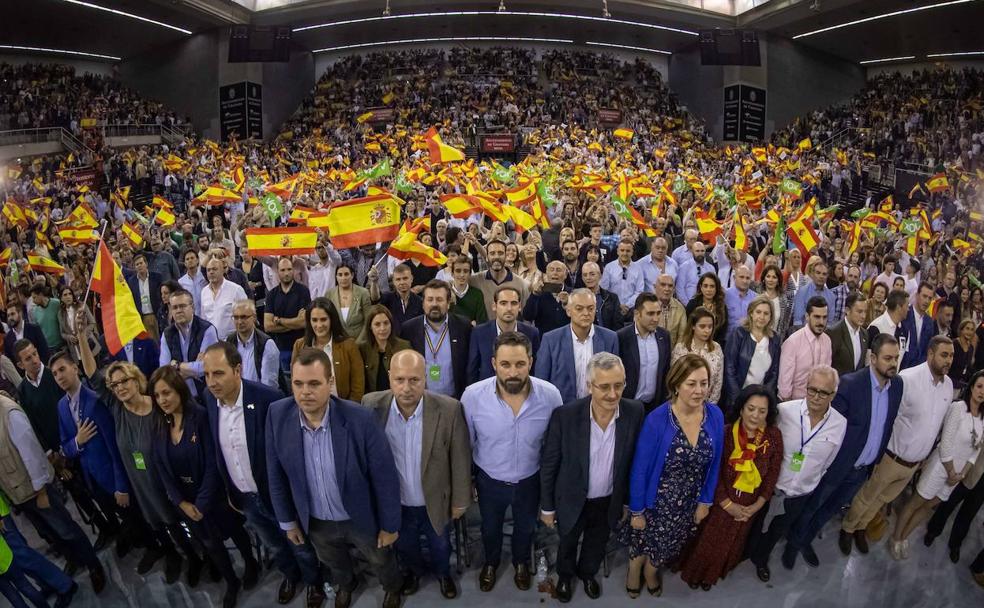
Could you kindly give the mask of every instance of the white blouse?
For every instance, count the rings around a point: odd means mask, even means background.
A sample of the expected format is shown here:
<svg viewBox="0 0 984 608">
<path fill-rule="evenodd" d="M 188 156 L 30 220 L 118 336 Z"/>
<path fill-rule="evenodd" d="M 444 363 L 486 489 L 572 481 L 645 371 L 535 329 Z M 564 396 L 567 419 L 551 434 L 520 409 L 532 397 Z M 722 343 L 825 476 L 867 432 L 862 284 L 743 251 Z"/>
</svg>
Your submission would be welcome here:
<svg viewBox="0 0 984 608">
<path fill-rule="evenodd" d="M 772 357 L 769 351 L 770 340 L 768 336 L 763 336 L 763 338 L 757 342 L 742 388 L 752 384 L 762 384 L 767 373 L 772 363 Z"/>
<path fill-rule="evenodd" d="M 976 461 L 984 438 L 984 421 L 979 416 L 975 417 L 969 412 L 965 402 L 961 400 L 952 402 L 945 416 L 939 445 L 937 449 L 938 457 L 943 463 L 952 462 L 955 471 L 960 472 L 968 462 L 972 463 Z"/>
</svg>

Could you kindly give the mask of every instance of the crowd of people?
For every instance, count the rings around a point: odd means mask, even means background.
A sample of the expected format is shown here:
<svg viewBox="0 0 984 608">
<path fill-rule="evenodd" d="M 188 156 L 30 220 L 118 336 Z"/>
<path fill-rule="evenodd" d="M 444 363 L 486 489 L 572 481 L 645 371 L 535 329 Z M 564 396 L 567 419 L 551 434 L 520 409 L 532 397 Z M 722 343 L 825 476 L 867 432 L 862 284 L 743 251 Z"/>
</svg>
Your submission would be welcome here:
<svg viewBox="0 0 984 608">
<path fill-rule="evenodd" d="M 8 556 L 0 590 L 14 606 L 72 603 L 83 567 L 96 594 L 107 584 L 98 550 L 143 551 L 134 569 L 143 576 L 162 563 L 164 581 L 197 585 L 204 570 L 227 583 L 222 605 L 231 608 L 262 576 L 245 530 L 253 531 L 283 577 L 275 599 L 286 605 L 304 588 L 308 607 L 322 606 L 330 582 L 338 608 L 349 606 L 364 569 L 378 578 L 388 608 L 417 592 L 423 577 L 433 573 L 448 600 L 460 594 L 450 566 L 454 543 L 469 543 L 465 514 L 481 519 L 479 590 L 492 592 L 507 558 L 519 590 L 533 586 L 538 526 L 557 530 L 555 598 L 600 597 L 599 571 L 612 538 L 628 548 L 627 595 L 661 594 L 664 573 L 677 573 L 691 588 L 708 590 L 747 557 L 763 583 L 771 579 L 777 545 L 783 569 L 818 565 L 817 534 L 846 508 L 836 541 L 843 554 L 867 554 L 882 537 L 893 560 L 908 560 L 914 532 L 931 545 L 955 510 L 948 551 L 955 564 L 983 501 L 984 295 L 981 285 L 981 73 L 968 70 L 876 78 L 852 103 L 805 117 L 760 146 L 715 144 L 677 104 L 652 65 L 585 53 L 488 49 L 370 54 L 335 62 L 275 140 L 97 150 L 97 182 L 84 187 L 66 178 L 64 158 L 51 157 L 8 168 L 3 184 L 4 352 L 0 359 L 0 510 Z M 275 257 L 251 254 L 244 231 L 287 224 L 371 189 L 400 196 L 402 220 L 426 219 L 417 240 L 435 251 L 430 260 L 404 259 L 382 242 L 341 249 L 323 229 L 311 254 Z M 110 354 L 99 299 L 87 293 L 97 244 L 71 231 L 92 217 L 121 268 L 147 333 Z M 846 181 L 862 189 L 867 165 L 905 161 L 934 165 L 921 190 L 849 214 L 835 207 Z M 437 124 L 445 143 L 460 146 L 479 130 L 501 128 L 521 133 L 530 155 L 511 166 L 469 160 L 437 164 L 418 134 Z M 545 216 L 534 226 L 447 207 L 446 194 L 499 197 L 533 183 Z M 24 541 L 16 526 L 28 524 L 67 563 L 64 572 Z M 43 90 L 71 75 L 57 67 L 20 68 Z M 598 110 L 619 108 L 628 137 L 600 126 Z M 200 204 L 203 185 L 237 192 L 238 200 Z M 858 128 L 835 149 L 811 146 L 847 124 Z M 364 114 L 381 105 L 394 109 L 393 125 L 376 124 Z M 984 550 L 971 565 L 974 579 L 984 587 Z M 258 201 L 274 191 L 283 206 L 272 212 Z M 503 529 L 511 506 L 510 550 L 503 554 Z M 92 541 L 72 512 L 96 533 Z"/>
</svg>

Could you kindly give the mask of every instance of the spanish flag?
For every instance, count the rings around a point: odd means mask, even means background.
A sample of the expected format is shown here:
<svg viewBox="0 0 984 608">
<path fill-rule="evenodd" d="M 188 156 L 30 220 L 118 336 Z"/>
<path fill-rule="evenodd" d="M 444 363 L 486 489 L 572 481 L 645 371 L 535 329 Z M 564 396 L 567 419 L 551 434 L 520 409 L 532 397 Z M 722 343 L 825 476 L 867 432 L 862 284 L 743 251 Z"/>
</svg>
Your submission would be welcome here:
<svg viewBox="0 0 984 608">
<path fill-rule="evenodd" d="M 511 189 L 505 191 L 505 197 L 513 206 L 521 207 L 530 203 L 537 195 L 537 184 L 534 180 L 529 180 L 524 183 L 522 183 L 515 188 Z"/>
<path fill-rule="evenodd" d="M 799 142 L 797 146 L 798 151 L 804 151 L 812 149 L 812 140 L 808 137 Z"/>
<path fill-rule="evenodd" d="M 810 221 L 794 221 L 789 224 L 786 230 L 789 237 L 800 251 L 805 259 L 812 250 L 816 248 L 819 242 L 819 238 Z"/>
<path fill-rule="evenodd" d="M 13 224 L 19 225 L 23 227 L 27 227 L 27 218 L 22 208 L 12 198 L 8 198 L 2 210 L 3 215 Z"/>
<path fill-rule="evenodd" d="M 945 192 L 950 186 L 949 181 L 944 173 L 937 173 L 925 183 L 930 193 Z"/>
<path fill-rule="evenodd" d="M 372 119 L 375 114 L 371 111 L 363 113 L 355 119 L 358 124 L 362 124 Z"/>
<path fill-rule="evenodd" d="M 58 233 L 61 238 L 63 243 L 67 245 L 74 245 L 94 243 L 98 241 L 99 237 L 95 230 L 88 228 L 63 228 L 58 230 Z"/>
<path fill-rule="evenodd" d="M 137 229 L 127 222 L 124 222 L 121 227 L 122 231 L 133 246 L 138 248 L 142 246 L 144 240 Z"/>
<path fill-rule="evenodd" d="M 9 264 L 12 257 L 12 249 L 8 246 L 0 252 L 0 269 L 5 269 Z M 0 278 L 0 284 L 4 281 Z"/>
<path fill-rule="evenodd" d="M 714 219 L 703 210 L 698 210 L 695 215 L 695 219 L 699 233 L 705 242 L 709 243 L 713 243 L 719 235 L 723 234 L 723 228 L 722 224 Z"/>
<path fill-rule="evenodd" d="M 415 259 L 425 266 L 436 267 L 444 265 L 447 261 L 446 256 L 439 251 L 418 241 L 416 233 L 408 231 L 400 234 L 396 239 L 392 241 L 387 251 L 388 255 L 401 260 Z"/>
<path fill-rule="evenodd" d="M 634 136 L 634 131 L 630 129 L 622 128 L 618 128 L 613 131 L 613 136 L 623 139 L 627 140 L 631 140 Z"/>
<path fill-rule="evenodd" d="M 748 241 L 743 219 L 736 207 L 733 224 L 734 234 L 734 249 L 741 251 L 746 251 L 748 247 Z"/>
<path fill-rule="evenodd" d="M 926 194 L 921 183 L 916 182 L 913 187 L 908 194 L 908 199 L 914 199 L 917 194 L 921 193 L 924 195 Z"/>
<path fill-rule="evenodd" d="M 119 188 L 111 194 L 111 202 L 118 207 L 122 209 L 126 207 L 131 187 L 129 185 L 122 188 Z"/>
<path fill-rule="evenodd" d="M 93 228 L 98 227 L 99 223 L 91 211 L 85 203 L 81 203 L 69 214 L 64 222 L 69 225 Z"/>
<path fill-rule="evenodd" d="M 27 254 L 28 263 L 35 272 L 41 272 L 58 276 L 64 274 L 65 268 L 49 258 L 39 255 L 33 251 Z"/>
<path fill-rule="evenodd" d="M 338 248 L 347 248 L 393 240 L 399 232 L 400 220 L 400 205 L 391 195 L 378 195 L 333 203 L 328 214 L 327 223 L 333 245 Z"/>
<path fill-rule="evenodd" d="M 464 152 L 444 143 L 442 140 L 435 127 L 432 126 L 423 136 L 426 143 L 429 154 L 430 162 L 435 164 L 446 163 L 465 160 L 465 156 Z"/>
<path fill-rule="evenodd" d="M 300 175 L 299 173 L 291 176 L 280 182 L 273 184 L 269 184 L 265 186 L 265 191 L 272 193 L 280 197 L 282 200 L 287 201 L 293 195 L 297 185 Z"/>
<path fill-rule="evenodd" d="M 158 208 L 171 210 L 174 206 L 171 202 L 161 196 L 155 195 L 152 200 L 152 205 Z"/>
<path fill-rule="evenodd" d="M 192 203 L 198 205 L 206 205 L 215 206 L 222 205 L 226 203 L 234 203 L 242 201 L 242 195 L 232 190 L 218 186 L 209 186 L 197 197 L 193 199 Z"/>
<path fill-rule="evenodd" d="M 477 213 L 482 213 L 482 208 L 474 196 L 461 194 L 441 194 L 440 201 L 452 216 L 459 218 L 466 218 Z"/>
<path fill-rule="evenodd" d="M 266 255 L 274 256 L 297 255 L 306 255 L 314 252 L 317 242 L 317 230 L 312 227 L 273 227 L 271 228 L 250 228 L 245 231 L 248 250 L 251 256 Z"/>
<path fill-rule="evenodd" d="M 109 353 L 114 355 L 135 338 L 146 336 L 146 331 L 141 317 L 138 311 L 131 291 L 119 267 L 113 259 L 104 241 L 100 241 L 90 284 L 92 291 L 100 295 L 104 337 Z"/>
<path fill-rule="evenodd" d="M 538 224 L 537 220 L 530 214 L 512 205 L 502 205 L 503 212 L 514 222 L 517 233 L 523 233 L 529 230 Z"/>
<path fill-rule="evenodd" d="M 158 223 L 163 226 L 173 226 L 176 220 L 176 216 L 167 209 L 161 209 L 155 214 L 154 220 Z"/>
<path fill-rule="evenodd" d="M 297 206 L 292 209 L 289 218 L 289 222 L 300 225 L 307 225 L 310 218 L 326 217 L 328 212 L 313 209 L 303 206 Z"/>
</svg>

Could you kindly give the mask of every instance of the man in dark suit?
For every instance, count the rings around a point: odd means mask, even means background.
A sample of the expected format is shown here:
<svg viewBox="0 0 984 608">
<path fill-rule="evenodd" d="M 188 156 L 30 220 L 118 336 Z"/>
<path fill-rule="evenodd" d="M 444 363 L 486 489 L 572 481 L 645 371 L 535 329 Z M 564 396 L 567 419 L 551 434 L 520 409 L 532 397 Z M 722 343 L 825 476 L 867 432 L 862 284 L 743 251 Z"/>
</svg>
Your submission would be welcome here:
<svg viewBox="0 0 984 608">
<path fill-rule="evenodd" d="M 394 290 L 380 294 L 378 282 L 378 269 L 372 268 L 369 272 L 369 288 L 370 298 L 373 303 L 379 303 L 388 308 L 393 316 L 392 334 L 400 335 L 403 323 L 423 314 L 422 297 L 411 290 L 413 283 L 413 276 L 411 267 L 404 263 L 396 266 L 391 275 Z"/>
<path fill-rule="evenodd" d="M 418 589 L 420 576 L 425 572 L 420 537 L 426 537 L 430 561 L 437 574 L 442 595 L 449 600 L 457 597 L 458 590 L 450 572 L 450 522 L 464 515 L 472 501 L 470 439 L 461 403 L 451 398 L 424 390 L 425 362 L 421 354 L 412 350 L 404 350 L 393 355 L 389 370 L 390 390 L 371 393 L 363 397 L 362 404 L 373 409 L 390 445 L 398 470 L 402 472 L 400 480 L 401 519 L 402 525 L 395 547 L 402 566 L 409 571 L 405 579 L 404 595 L 411 595 Z"/>
<path fill-rule="evenodd" d="M 521 301 L 519 291 L 511 286 L 503 286 L 494 293 L 492 307 L 494 318 L 473 328 L 470 339 L 468 362 L 468 383 L 471 384 L 494 375 L 491 361 L 493 356 L 494 345 L 498 335 L 508 331 L 515 331 L 526 335 L 532 344 L 534 353 L 539 348 L 540 332 L 536 327 L 528 323 L 517 321 Z"/>
<path fill-rule="evenodd" d="M 34 345 L 42 362 L 47 362 L 50 357 L 49 347 L 41 329 L 38 325 L 27 322 L 23 315 L 21 306 L 11 302 L 6 308 L 7 316 L 7 323 L 10 329 L 4 336 L 4 352 L 11 361 L 18 362 L 14 347 L 15 343 L 21 338 L 28 339 Z"/>
<path fill-rule="evenodd" d="M 460 397 L 468 383 L 467 370 L 471 325 L 467 320 L 449 313 L 451 290 L 446 282 L 434 279 L 428 282 L 422 291 L 424 315 L 409 320 L 402 326 L 401 337 L 409 342 L 412 348 L 424 355 L 427 368 L 427 390 L 456 398 Z"/>
<path fill-rule="evenodd" d="M 903 382 L 896 376 L 900 351 L 898 340 L 889 334 L 879 334 L 870 342 L 869 367 L 847 375 L 841 379 L 832 407 L 847 418 L 848 424 L 846 434 L 836 457 L 789 531 L 782 561 L 784 567 L 791 570 L 799 552 L 810 567 L 818 567 L 819 560 L 811 545 L 813 539 L 822 528 L 842 507 L 850 502 L 867 479 L 885 451 L 901 401 Z"/>
<path fill-rule="evenodd" d="M 587 380 L 590 396 L 567 404 L 553 411 L 543 443 L 540 474 L 541 522 L 551 527 L 557 524 L 560 540 L 557 556 L 558 587 L 557 596 L 561 602 L 569 602 L 573 593 L 572 582 L 574 575 L 582 580 L 585 592 L 591 599 L 597 599 L 602 591 L 596 577 L 604 557 L 610 532 L 625 515 L 624 506 L 627 499 L 628 479 L 636 441 L 644 416 L 642 403 L 622 397 L 626 381 L 626 373 L 618 356 L 602 352 L 594 355 L 589 362 Z M 582 549 L 578 558 L 579 540 Z"/>
<path fill-rule="evenodd" d="M 839 322 L 825 330 L 831 341 L 832 359 L 831 365 L 838 373 L 840 377 L 860 369 L 867 365 L 867 356 L 869 336 L 864 327 L 864 323 L 868 309 L 868 303 L 863 294 L 859 293 L 850 293 L 846 298 L 844 308 L 844 318 Z"/>
<path fill-rule="evenodd" d="M 926 282 L 921 282 L 906 315 L 901 324 L 901 330 L 907 341 L 907 346 L 902 358 L 901 369 L 906 369 L 924 363 L 927 359 L 930 340 L 939 332 L 935 320 L 926 312 L 933 299 L 934 289 L 932 285 Z"/>
<path fill-rule="evenodd" d="M 547 264 L 543 283 L 530 294 L 523 309 L 522 315 L 525 320 L 531 323 L 543 334 L 566 324 L 568 320 L 565 310 L 566 301 L 569 294 L 563 290 L 569 289 L 564 282 L 568 270 L 562 261 L 554 260 Z"/>
<path fill-rule="evenodd" d="M 157 273 L 149 270 L 149 265 L 147 257 L 143 252 L 137 252 L 133 257 L 132 263 L 135 273 L 126 279 L 138 311 L 149 334 L 154 340 L 158 340 L 160 328 L 157 327 L 156 311 L 161 309 L 162 305 L 161 294 L 162 277 Z"/>
<path fill-rule="evenodd" d="M 272 403 L 267 414 L 266 441 L 268 481 L 272 505 L 278 521 L 293 544 L 300 545 L 309 539 L 319 557 L 330 569 L 333 582 L 338 585 L 335 608 L 349 608 L 356 584 L 349 545 L 354 547 L 378 577 L 385 592 L 383 608 L 399 608 L 403 583 L 391 546 L 396 540 L 401 526 L 400 481 L 386 437 L 368 408 L 331 396 L 332 361 L 322 349 L 305 348 L 297 355 L 291 369 L 293 397 Z"/>
<path fill-rule="evenodd" d="M 596 297 L 595 323 L 614 332 L 623 326 L 619 297 L 615 294 L 600 287 L 601 271 L 600 266 L 593 262 L 585 262 L 582 266 L 581 274 L 585 289 L 589 289 Z"/>
<path fill-rule="evenodd" d="M 270 500 L 267 477 L 265 429 L 269 404 L 283 397 L 279 392 L 260 383 L 242 379 L 242 359 L 236 347 L 221 340 L 205 350 L 203 360 L 205 379 L 208 389 L 205 395 L 209 421 L 216 450 L 216 464 L 232 504 L 242 512 L 263 543 L 272 551 L 277 568 L 285 576 L 278 590 L 278 603 L 287 604 L 294 598 L 298 582 L 303 581 L 307 586 L 307 607 L 319 608 L 325 598 L 317 558 L 310 544 L 291 545 L 277 523 Z M 244 586 L 251 579 L 244 574 Z"/>
<path fill-rule="evenodd" d="M 642 402 L 647 412 L 664 402 L 665 396 L 663 380 L 669 367 L 670 355 L 670 337 L 667 331 L 659 326 L 662 311 L 660 302 L 656 294 L 645 292 L 637 297 L 634 308 L 634 323 L 623 328 L 616 332 L 619 340 L 619 351 L 625 371 L 625 389 L 623 394 Z"/>
</svg>

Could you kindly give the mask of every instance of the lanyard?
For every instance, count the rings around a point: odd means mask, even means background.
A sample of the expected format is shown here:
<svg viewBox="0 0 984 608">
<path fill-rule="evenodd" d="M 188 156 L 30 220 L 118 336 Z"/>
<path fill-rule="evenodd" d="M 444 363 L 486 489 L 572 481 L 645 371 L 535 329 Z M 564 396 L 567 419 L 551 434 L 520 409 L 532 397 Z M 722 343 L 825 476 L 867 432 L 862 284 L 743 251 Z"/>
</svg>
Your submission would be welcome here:
<svg viewBox="0 0 984 608">
<path fill-rule="evenodd" d="M 448 330 L 448 323 L 445 322 L 441 333 L 438 339 L 436 347 L 431 340 L 429 332 L 425 330 L 425 339 L 432 356 L 436 361 L 438 352 L 447 336 Z"/>
<path fill-rule="evenodd" d="M 804 439 L 803 426 L 803 416 L 801 411 L 800 416 L 801 446 L 800 453 L 802 453 L 806 445 L 815 437 L 820 433 L 825 425 L 829 419 L 829 415 L 823 422 L 818 429 L 811 434 L 809 438 Z"/>
</svg>

